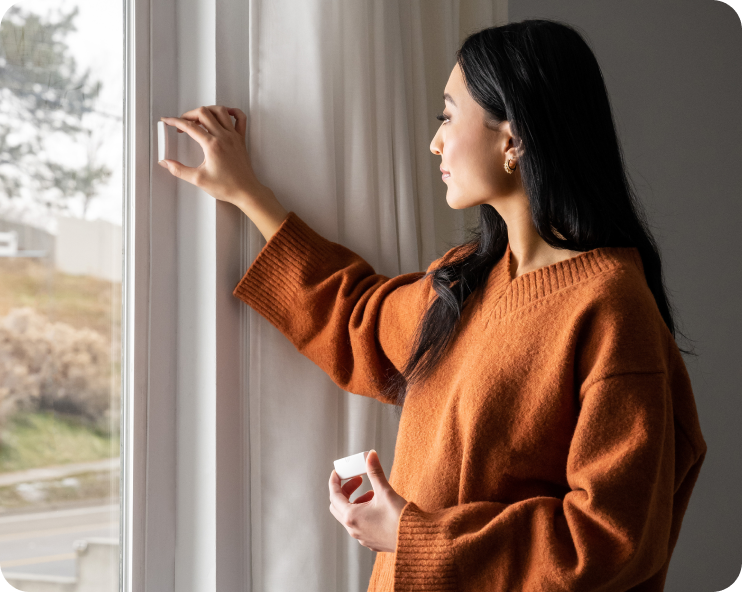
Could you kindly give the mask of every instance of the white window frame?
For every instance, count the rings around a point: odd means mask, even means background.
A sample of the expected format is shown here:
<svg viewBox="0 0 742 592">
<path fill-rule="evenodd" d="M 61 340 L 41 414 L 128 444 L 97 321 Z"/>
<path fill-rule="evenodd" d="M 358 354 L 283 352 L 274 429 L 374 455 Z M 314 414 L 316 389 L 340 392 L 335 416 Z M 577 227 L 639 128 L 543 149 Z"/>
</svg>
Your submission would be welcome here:
<svg viewBox="0 0 742 592">
<path fill-rule="evenodd" d="M 173 373 L 176 329 L 171 315 L 158 316 L 167 294 L 152 276 L 151 270 L 159 261 L 171 263 L 162 266 L 172 286 L 178 286 L 173 277 L 176 270 L 170 251 L 176 243 L 174 225 L 160 225 L 158 233 L 151 233 L 167 203 L 171 208 L 176 196 L 173 184 L 166 185 L 152 176 L 154 135 L 151 75 L 174 63 L 173 44 L 162 36 L 151 39 L 151 27 L 166 10 L 174 14 L 173 1 L 124 0 L 124 94 L 125 106 L 124 129 L 124 173 L 122 307 L 122 399 L 120 519 L 120 590 L 129 592 L 153 589 L 173 590 L 175 515 L 175 444 L 176 430 L 174 413 L 166 413 L 167 408 L 174 409 L 176 390 Z M 162 199 L 157 201 L 149 199 L 156 190 Z M 152 60 L 153 50 L 162 52 L 157 60 Z M 148 397 L 156 388 L 159 397 Z M 156 243 L 149 241 L 153 234 L 158 238 Z"/>
<path fill-rule="evenodd" d="M 156 0 L 124 0 L 125 87 L 125 116 L 122 314 L 122 422 L 121 439 L 120 590 L 124 592 L 175 592 L 250 589 L 249 450 L 243 404 L 244 333 L 249 317 L 231 293 L 247 266 L 249 244 L 255 243 L 257 231 L 233 205 L 217 201 L 157 166 L 157 121 L 163 116 L 176 116 L 199 105 L 228 104 L 249 112 L 245 88 L 234 83 L 245 59 L 220 42 L 220 34 L 236 40 L 244 29 L 250 5 L 229 0 L 178 0 Z M 184 149 L 186 137 L 179 137 L 177 144 Z"/>
</svg>

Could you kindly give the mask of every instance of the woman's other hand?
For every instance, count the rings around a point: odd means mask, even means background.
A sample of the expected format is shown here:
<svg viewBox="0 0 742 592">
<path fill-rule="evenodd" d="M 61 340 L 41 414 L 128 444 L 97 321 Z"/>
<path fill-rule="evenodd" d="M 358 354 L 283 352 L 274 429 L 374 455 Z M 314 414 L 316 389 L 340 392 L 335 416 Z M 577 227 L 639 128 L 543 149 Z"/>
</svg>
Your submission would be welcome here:
<svg viewBox="0 0 742 592">
<path fill-rule="evenodd" d="M 348 501 L 350 496 L 362 482 L 362 476 L 354 477 L 341 487 L 341 479 L 333 469 L 329 482 L 330 500 L 330 510 L 333 515 L 360 544 L 376 552 L 394 552 L 396 548 L 396 540 L 399 518 L 407 502 L 404 498 L 395 492 L 386 479 L 376 451 L 372 450 L 367 457 L 367 473 L 373 489 L 360 496 L 353 502 Z"/>
<path fill-rule="evenodd" d="M 204 153 L 204 161 L 197 167 L 188 167 L 177 161 L 168 159 L 159 162 L 172 174 L 198 187 L 216 199 L 237 205 L 253 222 L 268 241 L 289 213 L 280 204 L 271 190 L 260 183 L 254 173 L 246 146 L 246 116 L 240 109 L 214 105 L 195 109 L 184 113 L 181 118 L 173 117 L 160 118 L 167 124 L 176 127 L 179 132 L 184 132 L 198 142 Z M 236 120 L 236 124 L 232 125 L 232 115 Z"/>
</svg>

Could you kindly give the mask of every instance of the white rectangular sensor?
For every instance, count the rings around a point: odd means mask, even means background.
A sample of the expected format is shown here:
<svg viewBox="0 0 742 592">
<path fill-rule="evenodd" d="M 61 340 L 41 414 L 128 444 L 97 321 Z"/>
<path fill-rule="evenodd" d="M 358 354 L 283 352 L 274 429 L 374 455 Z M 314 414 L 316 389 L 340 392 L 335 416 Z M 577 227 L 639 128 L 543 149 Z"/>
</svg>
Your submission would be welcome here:
<svg viewBox="0 0 742 592">
<path fill-rule="evenodd" d="M 158 131 L 158 162 L 162 160 L 168 159 L 169 150 L 168 131 L 165 122 L 159 121 L 157 125 Z"/>
<path fill-rule="evenodd" d="M 341 479 L 348 479 L 366 473 L 366 460 L 369 450 L 349 456 L 334 461 L 335 471 Z"/>
</svg>

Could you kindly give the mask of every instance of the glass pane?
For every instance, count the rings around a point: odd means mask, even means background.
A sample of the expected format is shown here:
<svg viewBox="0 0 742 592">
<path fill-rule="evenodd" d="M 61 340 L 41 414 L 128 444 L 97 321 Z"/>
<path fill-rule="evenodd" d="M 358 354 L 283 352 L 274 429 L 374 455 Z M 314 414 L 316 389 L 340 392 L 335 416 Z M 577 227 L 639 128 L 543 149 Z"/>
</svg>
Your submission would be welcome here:
<svg viewBox="0 0 742 592">
<path fill-rule="evenodd" d="M 0 569 L 5 580 L 18 590 L 96 590 L 113 592 L 119 589 L 119 514 L 121 383 L 121 308 L 123 168 L 123 0 L 20 0 L 2 16 L 0 47 Z"/>
</svg>

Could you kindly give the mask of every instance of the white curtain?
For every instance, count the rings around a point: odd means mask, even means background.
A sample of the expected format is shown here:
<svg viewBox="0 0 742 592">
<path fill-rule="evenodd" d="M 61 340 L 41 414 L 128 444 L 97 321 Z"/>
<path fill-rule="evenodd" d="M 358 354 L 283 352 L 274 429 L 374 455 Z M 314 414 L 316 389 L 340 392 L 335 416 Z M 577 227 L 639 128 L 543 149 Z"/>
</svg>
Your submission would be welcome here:
<svg viewBox="0 0 742 592">
<path fill-rule="evenodd" d="M 455 51 L 467 33 L 507 21 L 507 0 L 346 0 L 331 2 L 316 0 L 249 0 L 249 22 L 244 32 L 249 49 L 244 71 L 249 80 L 248 147 L 258 178 L 273 190 L 286 209 L 292 210 L 320 234 L 359 253 L 380 273 L 391 276 L 423 269 L 463 236 L 464 212 L 451 210 L 445 202 L 445 188 L 437 168 L 441 160 L 428 150 L 438 123 L 433 117 L 443 109 L 442 92 L 455 61 Z M 375 554 L 350 537 L 329 511 L 328 481 L 335 459 L 372 448 L 377 449 L 387 476 L 392 465 L 397 423 L 391 408 L 374 400 L 343 392 L 264 318 L 245 306 L 245 345 L 246 423 L 249 427 L 249 544 L 253 591 L 353 592 L 367 589 Z M 245 221 L 245 264 L 252 262 L 265 242 L 252 225 Z M 367 477 L 351 499 L 370 489 Z"/>
</svg>

